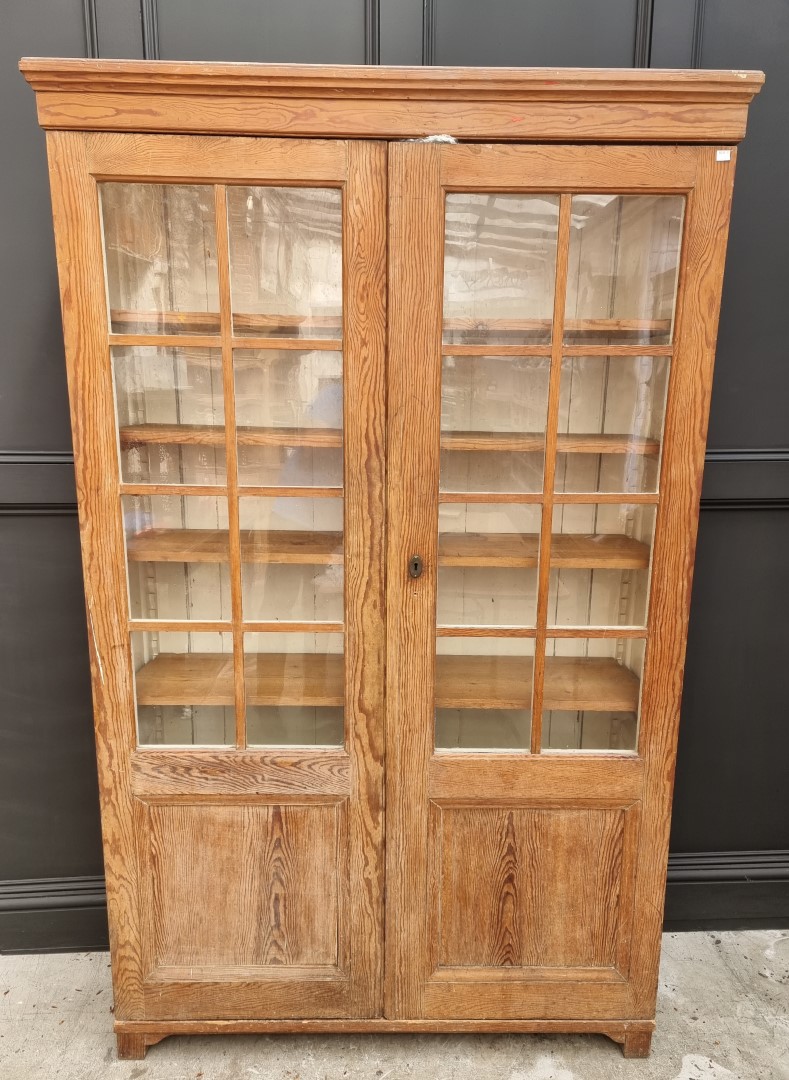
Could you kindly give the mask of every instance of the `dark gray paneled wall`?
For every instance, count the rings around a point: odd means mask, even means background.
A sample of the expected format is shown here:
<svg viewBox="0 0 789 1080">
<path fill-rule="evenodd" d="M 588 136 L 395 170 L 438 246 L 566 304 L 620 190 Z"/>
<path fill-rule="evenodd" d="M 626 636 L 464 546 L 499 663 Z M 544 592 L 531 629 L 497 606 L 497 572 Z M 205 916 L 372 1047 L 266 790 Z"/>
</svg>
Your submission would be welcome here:
<svg viewBox="0 0 789 1080">
<path fill-rule="evenodd" d="M 780 0 L 522 0 L 204 0 L 4 0 L 0 41 L 0 132 L 6 149 L 0 179 L 4 210 L 0 266 L 0 312 L 4 334 L 0 389 L 0 948 L 83 947 L 106 941 L 86 639 L 63 358 L 43 135 L 36 125 L 33 95 L 15 69 L 21 54 L 136 58 L 417 64 L 762 67 L 768 84 L 754 105 L 739 165 L 720 336 L 691 623 L 676 792 L 667 917 L 673 925 L 789 924 L 789 791 L 783 773 L 789 750 L 785 695 L 787 624 L 782 609 L 789 590 L 789 378 L 783 321 L 789 293 L 789 203 L 783 192 L 789 149 L 785 117 L 789 103 L 789 3 Z"/>
</svg>

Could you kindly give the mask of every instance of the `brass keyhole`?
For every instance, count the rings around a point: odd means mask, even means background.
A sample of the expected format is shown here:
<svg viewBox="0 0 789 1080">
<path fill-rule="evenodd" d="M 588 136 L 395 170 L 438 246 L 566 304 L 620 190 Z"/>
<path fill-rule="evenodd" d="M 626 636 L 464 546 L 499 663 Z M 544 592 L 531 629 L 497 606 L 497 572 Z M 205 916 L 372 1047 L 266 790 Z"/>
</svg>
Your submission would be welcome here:
<svg viewBox="0 0 789 1080">
<path fill-rule="evenodd" d="M 410 576 L 415 580 L 421 576 L 423 569 L 423 562 L 421 557 L 415 554 L 411 556 L 408 566 Z"/>
</svg>

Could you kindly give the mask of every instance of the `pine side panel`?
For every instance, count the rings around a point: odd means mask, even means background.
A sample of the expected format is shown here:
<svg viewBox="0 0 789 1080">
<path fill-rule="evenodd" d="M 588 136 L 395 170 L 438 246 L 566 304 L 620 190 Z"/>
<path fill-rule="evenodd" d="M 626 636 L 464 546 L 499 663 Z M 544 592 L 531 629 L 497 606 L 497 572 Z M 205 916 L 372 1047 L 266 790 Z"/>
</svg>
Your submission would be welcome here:
<svg viewBox="0 0 789 1080">
<path fill-rule="evenodd" d="M 387 888 L 385 1016 L 395 1019 L 422 1016 L 421 994 L 429 957 L 425 913 L 428 907 L 428 870 L 426 846 L 415 839 L 428 833 L 428 768 L 433 732 L 432 718 L 435 670 L 435 591 L 437 552 L 437 508 L 439 483 L 441 287 L 444 212 L 439 177 L 440 147 L 436 144 L 394 143 L 389 151 L 389 295 L 397 300 L 390 304 L 388 351 L 387 739 Z M 409 576 L 408 561 L 413 554 L 421 555 L 425 569 L 416 581 Z"/>
<path fill-rule="evenodd" d="M 715 147 L 699 147 L 697 181 L 689 194 L 680 280 L 675 354 L 668 396 L 658 518 L 656 530 L 639 751 L 645 762 L 643 803 L 636 883 L 635 924 L 638 928 L 632 942 L 631 973 L 636 1004 L 635 1016 L 653 1018 L 656 999 L 672 797 L 692 578 L 715 349 L 736 152 L 732 150 L 731 161 L 717 161 Z"/>
<path fill-rule="evenodd" d="M 123 534 L 118 493 L 118 470 L 105 296 L 103 256 L 96 184 L 87 167 L 84 136 L 79 133 L 48 132 L 47 141 L 75 459 L 75 467 L 88 626 L 115 1007 L 115 1017 L 120 1020 L 144 1019 L 134 813 L 129 781 L 129 759 L 134 741 L 135 724 L 129 643 L 125 630 L 128 618 Z"/>
<path fill-rule="evenodd" d="M 345 703 L 351 770 L 348 835 L 350 902 L 346 932 L 354 943 L 350 956 L 350 1007 L 354 1016 L 375 1016 L 381 1013 L 383 974 L 384 864 L 384 824 L 383 820 L 385 632 L 384 613 L 385 502 L 386 216 L 386 146 L 382 143 L 348 143 L 347 179 L 343 201 L 344 346 L 345 514 Z"/>
</svg>

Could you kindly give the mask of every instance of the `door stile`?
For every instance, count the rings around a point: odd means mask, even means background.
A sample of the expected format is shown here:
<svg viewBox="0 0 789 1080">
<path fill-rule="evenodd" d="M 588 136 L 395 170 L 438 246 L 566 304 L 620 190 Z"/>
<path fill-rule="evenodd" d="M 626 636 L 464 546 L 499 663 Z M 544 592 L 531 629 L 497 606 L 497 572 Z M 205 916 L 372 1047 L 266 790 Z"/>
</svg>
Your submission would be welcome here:
<svg viewBox="0 0 789 1080">
<path fill-rule="evenodd" d="M 227 191 L 225 185 L 217 184 L 214 188 L 214 205 L 222 367 L 222 381 L 224 396 L 225 447 L 227 470 L 228 545 L 233 651 L 234 693 L 236 725 L 236 748 L 243 749 L 247 746 L 242 599 L 242 579 L 239 510 L 238 458 L 233 355 L 229 241 L 227 223 Z"/>
<path fill-rule="evenodd" d="M 84 133 L 53 131 L 46 133 L 75 462 L 75 472 L 87 614 L 110 941 L 113 959 L 112 976 L 116 1012 L 134 1020 L 144 1019 L 142 942 L 140 927 L 141 873 L 133 854 L 136 850 L 135 804 L 128 781 L 134 738 L 134 706 L 128 654 L 126 584 L 123 564 L 124 538 L 119 510 L 113 389 L 110 375 L 103 247 L 100 233 L 97 185 L 88 164 Z"/>
<path fill-rule="evenodd" d="M 345 623 L 346 643 L 346 710 L 349 726 L 348 750 L 351 762 L 349 831 L 351 879 L 354 883 L 353 903 L 347 908 L 356 945 L 351 962 L 351 993 L 349 1005 L 355 1016 L 382 1016 L 384 953 L 385 840 L 384 825 L 385 695 L 386 630 L 385 622 L 386 430 L 386 359 L 387 145 L 382 142 L 349 141 L 343 211 L 345 292 L 350 301 L 344 305 L 345 526 L 346 546 Z"/>
<path fill-rule="evenodd" d="M 720 303 L 737 148 L 730 150 L 730 159 L 720 160 L 715 146 L 696 147 L 697 169 L 688 197 L 683 244 L 684 257 L 680 272 L 673 366 L 668 395 L 660 485 L 660 505 L 655 535 L 647 651 L 642 694 L 642 718 L 639 752 L 644 761 L 643 804 L 634 903 L 638 929 L 632 940 L 631 971 L 634 999 L 640 1015 L 653 1017 L 656 999 L 676 751 L 698 519 Z"/>
<path fill-rule="evenodd" d="M 553 313 L 551 336 L 551 353 L 545 440 L 545 455 L 541 527 L 539 545 L 536 626 L 532 705 L 531 753 L 539 755 L 541 748 L 546 639 L 553 501 L 561 379 L 563 334 L 567 285 L 571 211 L 571 194 L 560 195 Z"/>
<path fill-rule="evenodd" d="M 437 449 L 440 429 L 441 318 L 444 197 L 440 185 L 440 146 L 422 143 L 393 143 L 389 150 L 389 310 L 387 367 L 388 404 L 387 563 L 387 871 L 385 1016 L 393 1020 L 422 1016 L 422 989 L 430 952 L 425 923 L 427 868 L 427 845 L 414 839 L 426 835 L 428 824 L 428 761 L 431 754 L 439 466 Z M 418 580 L 410 578 L 407 562 L 413 554 L 422 557 L 424 569 Z"/>
</svg>

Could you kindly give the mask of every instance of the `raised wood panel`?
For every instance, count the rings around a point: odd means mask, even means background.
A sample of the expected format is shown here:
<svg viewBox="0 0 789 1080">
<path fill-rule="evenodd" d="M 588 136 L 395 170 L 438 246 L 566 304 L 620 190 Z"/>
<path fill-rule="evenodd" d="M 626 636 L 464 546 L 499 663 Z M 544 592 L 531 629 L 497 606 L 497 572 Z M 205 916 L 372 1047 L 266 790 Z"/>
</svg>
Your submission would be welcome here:
<svg viewBox="0 0 789 1080">
<path fill-rule="evenodd" d="M 339 851 L 340 825 L 337 805 L 184 805 L 154 805 L 149 807 L 150 846 L 149 863 L 152 923 L 147 929 L 154 937 L 152 957 L 155 967 L 204 968 L 217 970 L 260 966 L 276 968 L 280 977 L 286 977 L 288 967 L 337 967 L 341 960 L 338 950 L 347 914 L 341 911 L 339 875 L 345 873 L 343 852 Z"/>
<path fill-rule="evenodd" d="M 438 906 L 435 912 L 438 968 L 612 968 L 616 967 L 622 878 L 633 872 L 633 866 L 623 866 L 624 823 L 625 811 L 609 809 L 536 809 L 520 807 L 435 807 L 432 852 L 438 885 Z M 492 972 L 477 972 L 478 977 L 492 977 Z"/>
</svg>

